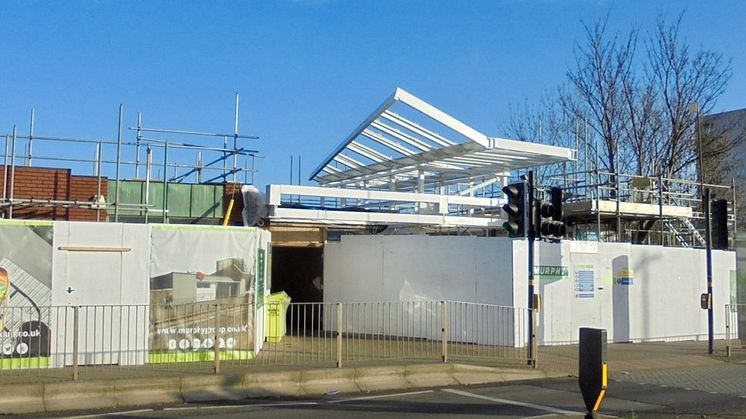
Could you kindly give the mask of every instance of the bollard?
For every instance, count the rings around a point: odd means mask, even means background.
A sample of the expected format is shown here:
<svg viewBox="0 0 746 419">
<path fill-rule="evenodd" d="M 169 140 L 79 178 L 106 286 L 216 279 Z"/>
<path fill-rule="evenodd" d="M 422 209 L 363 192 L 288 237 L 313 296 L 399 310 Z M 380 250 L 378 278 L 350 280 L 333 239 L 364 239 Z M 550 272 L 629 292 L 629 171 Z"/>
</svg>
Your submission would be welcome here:
<svg viewBox="0 0 746 419">
<path fill-rule="evenodd" d="M 605 395 L 607 387 L 607 375 L 608 375 L 606 358 L 607 346 L 607 333 L 605 329 L 584 328 L 580 328 L 579 359 L 579 384 L 587 410 L 586 418 L 592 418 L 598 410 Z"/>
</svg>

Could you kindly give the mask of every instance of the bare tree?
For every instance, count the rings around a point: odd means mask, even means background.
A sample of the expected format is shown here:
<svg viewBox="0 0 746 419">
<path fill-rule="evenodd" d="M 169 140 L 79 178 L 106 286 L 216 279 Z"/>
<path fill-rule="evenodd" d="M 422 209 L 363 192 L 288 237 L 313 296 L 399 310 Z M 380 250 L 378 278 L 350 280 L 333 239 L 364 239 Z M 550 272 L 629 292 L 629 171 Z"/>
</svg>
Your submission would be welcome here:
<svg viewBox="0 0 746 419">
<path fill-rule="evenodd" d="M 731 74 L 730 61 L 723 58 L 721 54 L 706 50 L 691 52 L 689 46 L 679 37 L 683 13 L 674 23 L 669 24 L 662 17 L 657 20 L 656 31 L 651 35 L 647 50 L 647 72 L 659 97 L 658 106 L 661 117 L 661 132 L 665 146 L 662 151 L 662 160 L 655 169 L 668 178 L 686 173 L 699 158 L 696 130 L 697 126 L 696 113 L 691 110 L 691 104 L 698 104 L 698 112 L 710 113 L 717 99 L 724 91 Z M 721 155 L 733 146 L 720 146 L 710 152 Z"/>
<path fill-rule="evenodd" d="M 530 126 L 541 122 L 543 136 L 547 138 L 550 131 L 546 127 L 561 127 L 561 134 L 572 131 L 560 121 L 569 115 L 586 120 L 591 132 L 599 142 L 597 151 L 600 167 L 611 173 L 626 173 L 648 176 L 694 178 L 698 175 L 695 169 L 699 157 L 696 130 L 696 113 L 690 110 L 690 104 L 697 103 L 701 113 L 709 113 L 724 90 L 731 75 L 730 61 L 723 58 L 721 54 L 703 49 L 693 52 L 680 34 L 683 13 L 671 24 L 661 17 L 657 19 L 655 29 L 649 33 L 644 43 L 645 53 L 639 56 L 636 52 L 640 30 L 634 28 L 625 34 L 608 34 L 607 18 L 590 25 L 584 24 L 585 38 L 575 46 L 575 66 L 567 71 L 567 84 L 558 89 L 554 100 L 543 98 L 543 104 L 553 104 L 540 112 L 524 113 L 512 116 L 508 131 L 514 135 L 520 130 L 519 138 L 537 138 L 537 129 Z M 710 140 L 704 138 L 705 159 L 721 156 L 735 145 L 715 135 Z"/>
<path fill-rule="evenodd" d="M 560 100 L 567 112 L 574 114 L 589 114 L 589 126 L 602 142 L 601 162 L 609 172 L 617 173 L 619 162 L 618 155 L 621 151 L 623 133 L 627 130 L 628 119 L 625 115 L 625 81 L 631 78 L 632 64 L 637 38 L 636 31 L 632 31 L 626 36 L 614 35 L 608 40 L 606 19 L 590 26 L 584 25 L 586 36 L 584 43 L 578 43 L 575 50 L 576 66 L 567 72 L 568 83 L 575 89 L 565 91 Z"/>
<path fill-rule="evenodd" d="M 555 92 L 555 99 L 543 98 L 541 111 L 524 107 L 523 112 L 513 116 L 508 132 L 522 139 L 552 138 L 551 144 L 565 145 L 574 124 L 579 120 L 590 129 L 593 139 L 589 140 L 596 164 L 589 165 L 589 153 L 585 152 L 585 171 L 590 167 L 609 172 L 606 179 L 596 178 L 611 187 L 610 195 L 615 196 L 614 186 L 619 184 L 618 174 L 624 173 L 645 176 L 704 180 L 705 176 L 697 170 L 700 157 L 711 182 L 729 183 L 720 178 L 728 163 L 723 157 L 744 137 L 714 132 L 698 136 L 697 116 L 711 112 L 731 76 L 731 63 L 720 54 L 703 48 L 694 51 L 681 36 L 683 13 L 671 22 L 659 16 L 652 31 L 645 32 L 644 41 L 640 42 L 642 32 L 635 27 L 626 33 L 610 33 L 607 26 L 608 17 L 589 25 L 584 23 L 585 35 L 575 46 L 575 63 L 566 73 L 567 81 Z M 638 240 L 642 241 L 655 220 L 640 221 Z M 644 49 L 640 55 L 636 50 L 641 44 Z M 692 104 L 697 104 L 697 112 L 692 112 Z M 534 127 L 540 123 L 540 134 Z"/>
<path fill-rule="evenodd" d="M 537 142 L 552 145 L 578 149 L 581 141 L 583 127 L 580 122 L 582 117 L 568 113 L 560 104 L 559 95 L 549 94 L 543 96 L 540 106 L 533 106 L 527 102 L 520 106 L 510 106 L 510 117 L 504 129 L 506 136 L 523 141 Z M 562 175 L 563 183 L 571 183 L 565 175 L 577 171 L 577 164 L 561 163 L 534 168 L 538 184 L 551 183 L 558 183 L 549 179 Z"/>
</svg>

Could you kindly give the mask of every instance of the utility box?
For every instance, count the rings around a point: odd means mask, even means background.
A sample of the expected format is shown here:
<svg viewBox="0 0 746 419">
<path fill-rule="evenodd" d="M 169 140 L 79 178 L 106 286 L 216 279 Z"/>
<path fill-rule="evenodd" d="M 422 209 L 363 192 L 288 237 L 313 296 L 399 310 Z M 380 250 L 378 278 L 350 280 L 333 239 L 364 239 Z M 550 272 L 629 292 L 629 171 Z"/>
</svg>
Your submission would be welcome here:
<svg viewBox="0 0 746 419">
<path fill-rule="evenodd" d="M 286 334 L 286 313 L 290 303 L 291 299 L 289 295 L 283 291 L 267 295 L 265 302 L 266 307 L 265 324 L 265 340 L 269 342 L 280 342 Z"/>
</svg>

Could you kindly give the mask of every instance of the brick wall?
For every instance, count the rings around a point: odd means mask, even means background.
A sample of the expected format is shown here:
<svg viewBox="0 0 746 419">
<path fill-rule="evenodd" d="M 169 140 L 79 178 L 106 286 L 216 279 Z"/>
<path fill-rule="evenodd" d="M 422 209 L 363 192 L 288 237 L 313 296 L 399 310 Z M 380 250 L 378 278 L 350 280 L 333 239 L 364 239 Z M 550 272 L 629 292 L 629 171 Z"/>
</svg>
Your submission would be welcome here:
<svg viewBox="0 0 746 419">
<path fill-rule="evenodd" d="M 242 184 L 238 183 L 224 183 L 224 207 L 227 211 L 231 196 L 234 200 L 234 204 L 231 213 L 228 225 L 237 225 L 242 226 L 243 224 L 242 211 L 244 207 L 241 189 Z"/>
<path fill-rule="evenodd" d="M 97 187 L 97 177 L 84 177 L 71 175 L 70 169 L 27 167 L 16 167 L 13 191 L 13 199 L 32 199 L 62 201 L 89 201 L 96 195 Z M 13 206 L 13 218 L 24 219 L 69 220 L 78 221 L 96 221 L 96 210 L 82 208 L 47 205 L 22 204 Z M 10 167 L 5 174 L 4 167 L 0 167 L 0 191 L 7 181 L 6 198 L 10 198 L 11 179 L 13 172 Z M 101 192 L 106 197 L 107 180 L 102 178 Z M 106 212 L 102 210 L 100 216 L 102 221 L 106 221 Z"/>
<path fill-rule="evenodd" d="M 98 178 L 93 176 L 78 176 L 72 175 L 70 181 L 70 187 L 69 200 L 80 201 L 91 201 L 98 193 Z M 97 221 L 96 210 L 81 208 L 70 208 L 68 221 Z M 100 194 L 107 198 L 108 179 L 101 177 Z M 106 208 L 99 210 L 99 221 L 106 221 L 107 217 Z"/>
</svg>

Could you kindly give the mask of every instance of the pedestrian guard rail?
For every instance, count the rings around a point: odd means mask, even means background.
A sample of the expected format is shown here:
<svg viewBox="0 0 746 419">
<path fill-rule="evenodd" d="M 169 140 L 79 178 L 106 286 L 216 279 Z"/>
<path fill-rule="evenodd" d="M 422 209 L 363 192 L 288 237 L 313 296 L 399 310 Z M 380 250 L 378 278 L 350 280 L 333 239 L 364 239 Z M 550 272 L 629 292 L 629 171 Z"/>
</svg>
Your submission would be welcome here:
<svg viewBox="0 0 746 419">
<path fill-rule="evenodd" d="M 743 345 L 746 340 L 746 304 L 725 304 L 725 332 L 726 354 L 730 358 L 732 355 L 734 350 L 739 350 L 743 351 L 746 349 Z"/>
<path fill-rule="evenodd" d="M 334 366 L 363 361 L 459 361 L 510 362 L 527 360 L 529 309 L 477 303 L 449 301 L 349 302 L 295 303 L 282 301 L 260 304 L 211 302 L 175 305 L 119 305 L 3 307 L 0 311 L 0 376 L 22 376 L 34 374 L 77 380 L 81 375 L 112 374 L 139 375 L 192 372 L 219 372 L 234 367 L 285 365 Z"/>
</svg>

